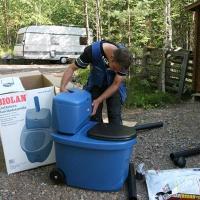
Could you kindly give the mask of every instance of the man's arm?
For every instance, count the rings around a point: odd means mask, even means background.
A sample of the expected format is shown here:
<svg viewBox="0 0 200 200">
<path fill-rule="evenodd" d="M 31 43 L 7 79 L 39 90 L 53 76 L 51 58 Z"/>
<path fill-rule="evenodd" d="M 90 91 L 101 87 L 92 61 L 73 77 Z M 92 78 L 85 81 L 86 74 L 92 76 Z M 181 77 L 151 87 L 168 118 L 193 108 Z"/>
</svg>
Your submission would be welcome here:
<svg viewBox="0 0 200 200">
<path fill-rule="evenodd" d="M 61 82 L 60 88 L 60 92 L 62 92 L 66 91 L 66 87 L 69 82 L 72 78 L 74 71 L 75 71 L 79 68 L 74 64 L 76 63 L 71 63 L 73 64 L 69 64 L 67 68 L 65 69 Z"/>
<path fill-rule="evenodd" d="M 126 77 L 122 76 L 116 74 L 116 75 L 113 82 L 97 99 L 93 100 L 92 107 L 93 105 L 93 110 L 92 115 L 95 115 L 96 113 L 96 111 L 100 103 L 104 102 L 103 101 L 111 96 L 118 90 L 120 85 L 125 78 Z"/>
<path fill-rule="evenodd" d="M 91 45 L 85 48 L 83 53 L 75 60 L 75 62 L 69 65 L 68 66 L 64 72 L 61 82 L 60 89 L 61 92 L 66 91 L 66 87 L 69 82 L 71 79 L 73 75 L 74 71 L 75 71 L 80 68 L 85 69 L 89 64 L 90 63 L 92 62 L 92 49 Z"/>
</svg>

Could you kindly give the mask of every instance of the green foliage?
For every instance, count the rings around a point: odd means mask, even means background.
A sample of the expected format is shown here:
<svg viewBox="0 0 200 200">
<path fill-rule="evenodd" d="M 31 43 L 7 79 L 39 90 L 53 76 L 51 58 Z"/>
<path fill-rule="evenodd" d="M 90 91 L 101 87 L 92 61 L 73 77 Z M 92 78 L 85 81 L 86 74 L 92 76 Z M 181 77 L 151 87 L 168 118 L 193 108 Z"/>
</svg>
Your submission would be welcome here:
<svg viewBox="0 0 200 200">
<path fill-rule="evenodd" d="M 185 49 L 189 49 L 191 48 L 187 42 L 188 38 L 191 33 L 190 32 L 192 28 L 192 13 L 188 11 L 185 11 L 185 5 L 189 5 L 189 4 L 194 2 L 194 0 L 189 0 L 175 1 L 173 0 L 172 2 L 173 4 L 171 16 L 172 17 L 173 39 L 173 46 L 176 47 L 181 47 Z"/>
<path fill-rule="evenodd" d="M 2 58 L 6 56 L 11 55 L 12 57 L 13 53 L 13 50 L 8 48 L 1 48 L 0 46 L 0 58 Z"/>
<path fill-rule="evenodd" d="M 165 6 L 165 0 L 110 0 L 100 2 L 100 7 L 102 34 L 102 38 L 117 42 L 122 42 L 128 45 L 128 38 L 129 34 L 128 29 L 128 18 L 129 14 L 128 10 L 128 3 L 129 1 L 130 15 L 130 29 L 131 49 L 139 49 L 145 46 L 162 47 L 165 36 L 164 12 Z M 0 0 L 0 47 L 11 47 L 14 45 L 16 38 L 16 33 L 19 28 L 31 25 L 49 24 L 62 25 L 76 25 L 84 27 L 85 26 L 84 1 L 76 0 L 15 0 Z M 185 0 L 181 1 L 175 0 L 171 0 L 172 10 L 171 17 L 172 15 L 173 33 L 173 45 L 176 46 L 187 47 L 188 36 L 191 29 L 191 23 L 192 15 L 190 12 L 186 12 L 184 7 L 190 3 L 194 2 L 194 0 Z M 96 23 L 96 2 L 92 0 L 87 0 L 88 4 L 89 22 L 90 27 L 93 31 L 95 37 Z"/>
<path fill-rule="evenodd" d="M 4 51 L 1 47 L 0 50 L 0 57 L 1 59 L 4 54 Z"/>
<path fill-rule="evenodd" d="M 82 85 L 85 85 L 87 82 L 89 71 L 90 71 L 88 67 L 87 69 L 79 69 L 76 74 L 75 77 L 76 82 Z"/>
<path fill-rule="evenodd" d="M 160 91 L 156 90 L 152 88 L 147 80 L 132 79 L 128 82 L 127 87 L 128 85 L 128 97 L 125 106 L 128 108 L 134 108 L 139 107 L 147 109 L 150 108 L 164 107 L 165 106 L 168 104 L 172 104 L 178 101 L 178 100 L 175 96 L 168 93 L 164 93 Z"/>
<path fill-rule="evenodd" d="M 127 81 L 128 95 L 125 106 L 128 108 L 134 108 L 138 107 L 147 109 L 150 108 L 164 107 L 168 104 L 172 104 L 178 102 L 178 100 L 175 96 L 168 93 L 164 93 L 160 91 L 156 90 L 152 88 L 147 80 L 132 79 L 129 81 Z M 77 83 L 84 85 L 87 83 L 88 73 L 89 75 L 89 69 L 78 69 L 77 73 L 75 78 Z"/>
</svg>

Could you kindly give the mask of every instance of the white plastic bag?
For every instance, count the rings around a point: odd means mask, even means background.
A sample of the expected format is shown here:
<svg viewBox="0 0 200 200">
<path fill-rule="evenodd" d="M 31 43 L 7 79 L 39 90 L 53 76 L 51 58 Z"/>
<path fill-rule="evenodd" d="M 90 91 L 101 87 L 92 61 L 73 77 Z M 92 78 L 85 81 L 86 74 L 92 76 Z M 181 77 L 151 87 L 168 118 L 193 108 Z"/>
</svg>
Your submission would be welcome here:
<svg viewBox="0 0 200 200">
<path fill-rule="evenodd" d="M 157 170 L 159 171 L 152 170 L 148 170 L 145 174 L 149 198 L 151 200 L 163 200 L 168 199 L 168 197 L 172 194 L 182 193 L 189 194 L 193 194 L 200 195 L 200 168 L 195 168 L 193 169 L 182 169 L 162 170 Z"/>
</svg>

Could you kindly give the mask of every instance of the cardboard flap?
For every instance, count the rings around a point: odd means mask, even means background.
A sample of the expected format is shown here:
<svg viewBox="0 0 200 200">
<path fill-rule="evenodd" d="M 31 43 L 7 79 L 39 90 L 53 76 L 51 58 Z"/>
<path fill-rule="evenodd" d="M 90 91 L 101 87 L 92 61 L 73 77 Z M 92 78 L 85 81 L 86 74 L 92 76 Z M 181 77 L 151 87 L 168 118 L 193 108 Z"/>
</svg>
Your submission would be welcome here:
<svg viewBox="0 0 200 200">
<path fill-rule="evenodd" d="M 13 74 L 9 74 L 1 76 L 0 77 L 12 77 L 14 75 L 16 78 L 17 76 L 20 82 L 21 80 L 22 86 L 25 90 L 29 90 L 33 89 L 42 88 L 46 87 L 53 86 L 53 83 L 46 77 L 38 71 L 33 71 L 29 72 L 25 72 Z M 10 92 L 23 91 L 18 89 Z M 8 93 L 7 91 L 6 93 Z"/>
<path fill-rule="evenodd" d="M 3 77 L 5 78 L 0 78 L 0 94 L 3 94 L 15 92 L 25 91 L 24 87 L 23 86 L 19 77 Z"/>
<path fill-rule="evenodd" d="M 25 89 L 28 90 L 40 88 L 42 88 L 54 85 L 43 75 L 41 74 L 39 75 L 32 75 L 28 76 L 20 77 L 20 79 Z"/>
</svg>

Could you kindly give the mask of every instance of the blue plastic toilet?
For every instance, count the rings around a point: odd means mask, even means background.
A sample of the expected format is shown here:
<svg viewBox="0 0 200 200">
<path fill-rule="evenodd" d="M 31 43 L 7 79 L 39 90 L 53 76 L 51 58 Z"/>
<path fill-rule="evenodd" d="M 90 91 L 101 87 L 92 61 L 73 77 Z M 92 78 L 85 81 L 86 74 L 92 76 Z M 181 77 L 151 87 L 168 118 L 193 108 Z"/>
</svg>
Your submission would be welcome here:
<svg viewBox="0 0 200 200">
<path fill-rule="evenodd" d="M 50 178 L 57 183 L 63 182 L 70 186 L 87 189 L 105 191 L 117 191 L 122 187 L 128 175 L 128 172 L 130 156 L 133 151 L 134 144 L 136 144 L 136 134 L 134 128 L 127 127 L 120 125 L 101 124 L 89 120 L 91 112 L 91 96 L 87 91 L 76 89 L 74 89 L 69 92 L 61 93 L 53 98 L 53 112 L 52 114 L 54 130 L 58 130 L 51 134 L 55 143 L 56 163 L 56 168 L 50 174 Z"/>
<path fill-rule="evenodd" d="M 53 120 L 52 121 L 52 127 L 58 131 L 64 134 L 73 134 L 77 133 L 80 128 L 84 126 L 89 120 L 89 119 L 91 112 L 91 97 L 89 93 L 84 90 L 74 89 L 63 93 L 61 93 L 53 98 L 52 115 Z"/>
</svg>

